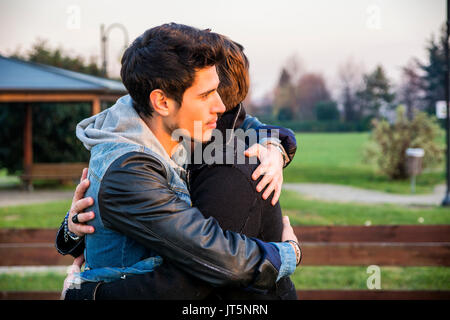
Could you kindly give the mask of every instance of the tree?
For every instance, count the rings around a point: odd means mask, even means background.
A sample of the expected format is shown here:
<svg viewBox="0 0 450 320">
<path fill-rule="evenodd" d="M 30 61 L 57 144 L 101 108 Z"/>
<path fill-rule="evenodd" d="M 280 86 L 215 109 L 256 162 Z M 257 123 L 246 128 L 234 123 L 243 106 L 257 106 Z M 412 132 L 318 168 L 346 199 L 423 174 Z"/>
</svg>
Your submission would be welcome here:
<svg viewBox="0 0 450 320">
<path fill-rule="evenodd" d="M 351 58 L 341 65 L 338 72 L 341 85 L 340 86 L 340 100 L 343 106 L 344 112 L 344 120 L 348 122 L 357 121 L 361 118 L 358 101 L 357 92 L 360 88 L 362 84 L 362 76 L 361 67 L 355 64 L 355 63 Z"/>
<path fill-rule="evenodd" d="M 436 101 L 445 99 L 445 84 L 444 71 L 446 67 L 445 60 L 445 53 L 444 48 L 446 36 L 446 31 L 444 24 L 441 29 L 441 32 L 438 41 L 432 36 L 426 48 L 428 57 L 425 63 L 419 63 L 419 67 L 423 73 L 422 79 L 422 87 L 424 91 L 424 95 L 423 100 L 425 104 L 425 109 L 428 113 L 433 114 L 435 113 L 435 105 Z"/>
<path fill-rule="evenodd" d="M 41 39 L 37 39 L 28 54 L 24 55 L 19 52 L 14 53 L 11 57 L 33 62 L 49 65 L 65 69 L 97 76 L 101 76 L 101 70 L 95 61 L 95 57 L 91 57 L 89 62 L 85 64 L 84 58 L 80 56 L 72 57 L 65 53 L 62 48 L 52 49 L 49 46 L 46 40 Z"/>
<path fill-rule="evenodd" d="M 386 75 L 384 70 L 381 65 L 378 65 L 373 72 L 363 76 L 363 88 L 356 93 L 360 102 L 362 115 L 372 115 L 379 119 L 381 118 L 382 112 L 392 108 L 391 104 L 395 98 L 395 94 L 391 92 L 391 85 L 389 80 Z"/>
<path fill-rule="evenodd" d="M 418 72 L 418 62 L 412 59 L 406 66 L 402 68 L 402 78 L 401 83 L 399 89 L 399 101 L 406 106 L 406 111 L 408 119 L 412 120 L 414 113 L 414 109 L 419 109 L 423 94 L 422 86 L 422 82 L 420 76 Z"/>
<path fill-rule="evenodd" d="M 286 59 L 286 61 L 284 65 L 284 68 L 288 73 L 290 77 L 291 81 L 291 83 L 296 83 L 304 72 L 304 68 L 302 60 L 296 53 L 294 53 Z"/>
<path fill-rule="evenodd" d="M 287 70 L 284 67 L 281 72 L 279 81 L 274 93 L 274 111 L 278 118 L 281 116 L 284 120 L 291 120 L 295 115 L 295 93 L 294 88 L 291 82 L 291 77 Z"/>
<path fill-rule="evenodd" d="M 300 78 L 296 87 L 297 94 L 296 95 L 296 103 L 299 108 L 299 115 L 302 120 L 316 120 L 315 106 L 318 102 L 330 100 L 330 94 L 326 86 L 325 81 L 322 76 L 323 75 L 312 73 L 307 73 Z"/>
<path fill-rule="evenodd" d="M 334 101 L 321 101 L 317 103 L 316 102 L 315 109 L 317 120 L 322 121 L 339 120 L 339 111 L 337 107 L 337 103 Z"/>
</svg>

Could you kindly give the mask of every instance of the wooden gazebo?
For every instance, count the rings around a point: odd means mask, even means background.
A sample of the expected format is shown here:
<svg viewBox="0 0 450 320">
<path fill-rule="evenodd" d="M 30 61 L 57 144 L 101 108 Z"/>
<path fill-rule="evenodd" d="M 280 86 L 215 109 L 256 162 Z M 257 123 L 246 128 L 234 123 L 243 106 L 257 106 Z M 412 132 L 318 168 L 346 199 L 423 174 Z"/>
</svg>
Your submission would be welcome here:
<svg viewBox="0 0 450 320">
<path fill-rule="evenodd" d="M 0 103 L 24 103 L 26 107 L 26 116 L 23 134 L 24 138 L 23 143 L 24 156 L 23 160 L 24 172 L 22 179 L 29 190 L 32 190 L 32 179 L 48 179 L 69 180 L 80 176 L 82 168 L 88 164 L 82 163 L 63 163 L 55 164 L 33 163 L 32 132 L 32 109 L 33 103 L 48 102 L 90 102 L 92 106 L 91 111 L 93 115 L 101 112 L 101 101 L 114 102 L 121 96 L 128 93 L 121 82 L 71 71 L 46 65 L 28 62 L 17 59 L 0 56 Z"/>
</svg>

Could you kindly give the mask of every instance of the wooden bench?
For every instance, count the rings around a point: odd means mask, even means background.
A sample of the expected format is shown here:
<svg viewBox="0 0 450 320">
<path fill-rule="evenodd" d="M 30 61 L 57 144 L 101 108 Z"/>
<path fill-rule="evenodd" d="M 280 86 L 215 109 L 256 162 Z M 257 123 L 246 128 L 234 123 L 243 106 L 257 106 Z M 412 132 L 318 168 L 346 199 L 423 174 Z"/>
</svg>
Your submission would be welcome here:
<svg viewBox="0 0 450 320">
<path fill-rule="evenodd" d="M 386 266 L 450 266 L 450 225 L 409 226 L 404 225 L 396 226 L 326 226 L 294 227 L 295 232 L 302 244 L 304 255 L 302 264 L 306 266 L 367 266 L 371 265 Z M 424 290 L 375 290 L 298 290 L 298 298 L 304 300 L 423 300 L 433 300 L 450 299 L 450 291 Z"/>
<path fill-rule="evenodd" d="M 79 181 L 83 169 L 88 167 L 88 163 L 33 163 L 30 168 L 28 172 L 24 174 L 20 177 L 23 182 L 25 186 L 28 190 L 32 190 L 32 184 L 33 180 L 49 180 L 70 181 Z"/>
<path fill-rule="evenodd" d="M 302 245 L 304 257 L 301 265 L 310 266 L 367 266 L 371 265 L 388 266 L 450 266 L 450 225 L 435 225 L 431 226 L 318 226 L 293 227 Z M 54 247 L 56 229 L 0 229 L 0 266 L 70 265 L 74 258 L 59 255 Z M 450 299 L 450 291 L 424 290 L 417 291 L 403 290 L 298 290 L 298 297 L 303 300 L 322 300 L 349 299 L 354 300 L 371 299 Z M 0 299 L 58 299 L 59 292 L 0 292 Z"/>
</svg>

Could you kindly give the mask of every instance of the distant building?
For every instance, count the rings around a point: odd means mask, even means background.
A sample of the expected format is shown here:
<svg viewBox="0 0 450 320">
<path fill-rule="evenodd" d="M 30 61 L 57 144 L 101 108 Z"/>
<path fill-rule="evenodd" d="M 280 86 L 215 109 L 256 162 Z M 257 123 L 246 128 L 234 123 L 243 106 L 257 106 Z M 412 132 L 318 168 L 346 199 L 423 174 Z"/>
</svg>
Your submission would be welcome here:
<svg viewBox="0 0 450 320">
<path fill-rule="evenodd" d="M 37 178 L 42 179 L 69 179 L 80 176 L 81 172 L 80 168 L 87 164 L 41 164 L 33 163 L 32 134 L 32 109 L 33 103 L 48 102 L 89 102 L 92 106 L 92 115 L 101 112 L 101 101 L 114 102 L 121 96 L 127 93 L 123 84 L 119 81 L 112 80 L 80 73 L 42 64 L 34 63 L 12 58 L 0 56 L 0 103 L 23 103 L 26 107 L 25 123 L 23 132 L 24 138 L 24 174 L 22 178 L 28 188 L 32 190 L 32 180 Z"/>
</svg>

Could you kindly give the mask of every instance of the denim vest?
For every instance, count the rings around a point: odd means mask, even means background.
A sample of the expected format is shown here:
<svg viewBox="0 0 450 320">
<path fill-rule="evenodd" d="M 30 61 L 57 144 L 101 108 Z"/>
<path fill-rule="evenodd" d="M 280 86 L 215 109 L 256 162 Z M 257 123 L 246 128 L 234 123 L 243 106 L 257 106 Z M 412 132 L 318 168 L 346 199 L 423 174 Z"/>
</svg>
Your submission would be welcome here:
<svg viewBox="0 0 450 320">
<path fill-rule="evenodd" d="M 168 185 L 178 197 L 190 204 L 191 202 L 186 183 L 181 177 L 185 176 L 185 171 L 180 167 L 170 165 L 162 156 L 148 148 L 141 145 L 126 143 L 107 142 L 94 146 L 91 150 L 88 178 L 90 182 L 90 186 L 85 195 L 94 199 L 94 204 L 86 210 L 96 212 L 95 219 L 87 223 L 95 227 L 95 233 L 86 235 L 85 242 L 85 270 L 79 276 L 82 281 L 111 281 L 123 278 L 128 274 L 140 274 L 152 271 L 163 262 L 161 257 L 131 238 L 113 230 L 106 228 L 102 222 L 98 201 L 98 195 L 103 176 L 111 164 L 122 155 L 132 152 L 141 152 L 149 154 L 161 161 L 168 175 Z"/>
</svg>

